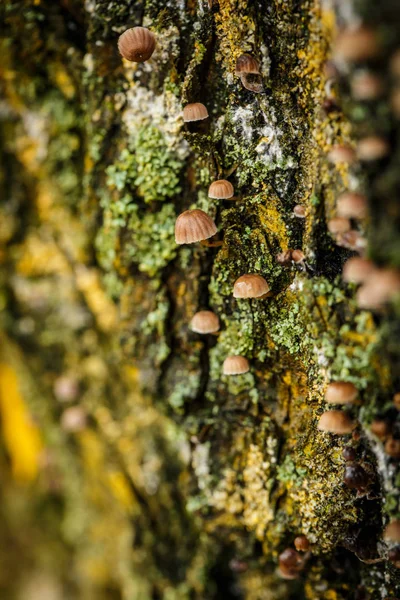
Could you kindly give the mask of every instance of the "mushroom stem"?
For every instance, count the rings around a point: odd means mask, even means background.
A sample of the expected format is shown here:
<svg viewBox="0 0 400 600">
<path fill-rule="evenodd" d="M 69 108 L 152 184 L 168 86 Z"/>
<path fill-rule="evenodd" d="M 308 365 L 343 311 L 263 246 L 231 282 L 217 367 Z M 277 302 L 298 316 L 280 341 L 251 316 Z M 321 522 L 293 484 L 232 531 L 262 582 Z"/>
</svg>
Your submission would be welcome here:
<svg viewBox="0 0 400 600">
<path fill-rule="evenodd" d="M 201 240 L 200 243 L 205 247 L 219 247 L 223 245 L 223 241 L 217 241 L 211 242 L 207 240 Z"/>
</svg>

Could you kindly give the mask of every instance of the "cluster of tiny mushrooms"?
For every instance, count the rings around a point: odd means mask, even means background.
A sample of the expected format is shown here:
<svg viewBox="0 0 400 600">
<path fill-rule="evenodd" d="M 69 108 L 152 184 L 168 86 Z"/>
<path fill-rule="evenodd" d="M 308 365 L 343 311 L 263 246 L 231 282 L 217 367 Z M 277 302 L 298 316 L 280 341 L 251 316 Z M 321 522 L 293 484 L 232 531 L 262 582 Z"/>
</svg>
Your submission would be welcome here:
<svg viewBox="0 0 400 600">
<path fill-rule="evenodd" d="M 354 251 L 359 255 L 348 259 L 344 266 L 343 277 L 345 282 L 359 285 L 357 296 L 358 307 L 378 311 L 400 292 L 400 273 L 393 269 L 379 267 L 365 257 L 366 242 L 357 228 L 368 216 L 368 201 L 365 194 L 349 189 L 339 196 L 336 203 L 336 216 L 327 222 L 328 230 L 338 244 Z M 331 91 L 342 67 L 356 66 L 377 56 L 381 50 L 376 32 L 363 24 L 356 29 L 344 30 L 337 36 L 332 59 L 325 68 L 327 98 L 324 106 L 329 110 L 336 103 Z M 175 237 L 177 244 L 189 244 L 199 242 L 207 246 L 221 246 L 223 241 L 212 242 L 207 241 L 218 233 L 213 218 L 198 208 L 184 211 L 176 220 Z M 327 154 L 330 163 L 351 165 L 358 161 L 368 163 L 382 159 L 391 151 L 388 141 L 376 134 L 359 140 L 356 150 L 350 145 L 334 145 Z M 156 36 L 145 27 L 134 27 L 124 32 L 119 38 L 118 45 L 121 55 L 129 61 L 140 63 L 150 59 L 156 47 Z M 279 555 L 279 572 L 284 579 L 296 579 L 304 567 L 309 555 L 310 541 L 303 534 L 294 540 L 295 549 L 289 547 Z M 270 286 L 261 274 L 249 273 L 240 276 L 233 285 L 233 297 L 239 299 L 263 299 L 271 295 Z M 358 439 L 357 424 L 345 410 L 328 410 L 320 416 L 318 427 L 320 431 L 341 435 L 353 434 L 353 439 Z M 356 100 L 372 100 L 380 96 L 384 88 L 383 79 L 374 72 L 362 70 L 351 80 L 351 93 Z M 370 479 L 368 471 L 356 461 L 356 450 L 348 445 L 342 452 L 346 463 L 344 484 L 362 494 L 368 490 Z M 359 392 L 352 382 L 335 380 L 326 387 L 325 400 L 330 405 L 355 405 L 360 403 Z M 249 76 L 261 77 L 259 62 L 249 54 L 242 54 L 237 58 L 235 72 L 245 88 L 257 93 L 261 84 Z M 199 334 L 216 334 L 220 328 L 219 317 L 210 310 L 201 310 L 194 315 L 190 324 L 191 330 Z M 400 458 L 400 441 L 390 436 L 390 426 L 385 420 L 375 420 L 371 427 L 372 433 L 385 442 L 386 453 L 395 458 Z M 236 200 L 233 184 L 224 178 L 210 183 L 208 197 L 217 200 Z M 232 376 L 247 373 L 251 367 L 245 356 L 231 355 L 224 360 L 222 374 Z M 194 102 L 183 107 L 183 119 L 186 123 L 206 120 L 209 115 L 205 104 Z M 280 265 L 292 263 L 304 264 L 305 256 L 301 250 L 286 250 L 275 258 Z M 392 520 L 384 531 L 384 539 L 389 543 L 400 543 L 400 520 Z M 395 115 L 400 117 L 400 85 L 393 92 L 392 105 Z M 392 57 L 391 66 L 393 74 L 400 80 L 400 50 Z M 400 568 L 400 546 L 390 548 L 388 558 Z M 304 205 L 297 205 L 292 212 L 295 217 L 305 219 L 307 215 Z M 400 410 L 400 394 L 395 394 L 394 403 Z"/>
</svg>

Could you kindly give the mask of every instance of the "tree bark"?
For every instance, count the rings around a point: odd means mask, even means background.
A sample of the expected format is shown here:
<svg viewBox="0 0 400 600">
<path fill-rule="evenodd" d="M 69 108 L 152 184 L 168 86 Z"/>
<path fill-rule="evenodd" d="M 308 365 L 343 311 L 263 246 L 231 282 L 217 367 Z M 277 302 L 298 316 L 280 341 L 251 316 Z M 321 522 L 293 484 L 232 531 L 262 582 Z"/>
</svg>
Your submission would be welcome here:
<svg viewBox="0 0 400 600">
<path fill-rule="evenodd" d="M 399 126 L 389 100 L 400 84 L 388 69 L 400 31 L 400 9 L 394 0 L 348 2 L 309 0 L 205 0 L 193 1 L 16 0 L 3 6 L 2 53 L 0 257 L 1 343 L 0 347 L 1 483 L 0 589 L 4 598 L 127 600 L 170 599 L 329 600 L 394 598 L 400 589 L 400 577 L 381 535 L 386 522 L 399 517 L 398 462 L 371 429 L 372 420 L 383 419 L 395 440 L 400 430 L 393 394 L 400 391 L 398 301 L 378 312 L 359 309 L 355 285 L 342 282 L 343 263 L 356 252 L 337 244 L 326 225 L 336 214 L 336 197 L 350 187 L 369 194 L 369 219 L 356 225 L 368 242 L 367 255 L 379 265 L 399 268 Z M 370 23 L 383 40 L 379 57 L 358 67 L 344 68 L 333 85 L 325 71 L 336 29 Z M 317 430 L 328 382 L 345 380 L 356 385 L 362 403 L 346 409 L 359 425 L 353 435 L 339 436 Z M 175 217 L 188 208 L 201 208 L 216 221 L 221 247 L 175 244 Z M 389 140 L 391 154 L 376 162 L 333 165 L 328 159 L 330 149 L 378 132 Z M 157 47 L 150 61 L 138 65 L 121 59 L 117 47 L 118 36 L 129 27 L 143 24 L 157 34 Z M 369 102 L 354 100 L 349 87 L 356 70 L 366 67 L 384 78 L 385 95 Z M 301 534 L 311 543 L 302 569 L 289 581 L 278 571 L 279 556 Z M 271 288 L 264 299 L 234 299 L 234 280 L 246 273 L 261 273 Z M 343 447 L 351 445 L 369 477 L 366 489 L 356 491 L 344 485 Z M 189 330 L 191 317 L 202 308 L 216 312 L 222 327 L 217 335 L 202 336 Z M 261 75 L 243 80 L 235 75 L 236 58 L 248 52 L 260 62 Z M 230 354 L 246 356 L 251 371 L 239 376 L 222 375 L 223 360 Z M 230 179 L 236 192 L 232 200 L 211 200 L 206 191 L 215 179 Z M 204 102 L 210 115 L 203 122 L 183 123 L 182 108 L 190 102 Z M 279 264 L 277 254 L 294 248 L 305 253 L 304 261 Z M 293 215 L 295 205 L 305 206 L 305 219 Z"/>
</svg>

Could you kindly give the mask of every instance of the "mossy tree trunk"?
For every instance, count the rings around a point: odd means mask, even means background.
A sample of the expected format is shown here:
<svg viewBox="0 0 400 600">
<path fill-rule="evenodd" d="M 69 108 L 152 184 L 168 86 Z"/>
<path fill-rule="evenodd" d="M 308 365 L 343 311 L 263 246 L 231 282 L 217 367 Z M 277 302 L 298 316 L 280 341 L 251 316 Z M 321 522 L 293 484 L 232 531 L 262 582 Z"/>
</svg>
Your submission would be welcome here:
<svg viewBox="0 0 400 600">
<path fill-rule="evenodd" d="M 4 598 L 127 600 L 241 598 L 248 600 L 386 598 L 398 594 L 400 579 L 380 538 L 385 521 L 400 515 L 397 462 L 384 454 L 381 443 L 369 431 L 372 418 L 384 416 L 396 428 L 397 411 L 392 406 L 392 395 L 400 389 L 398 306 L 377 315 L 357 309 L 354 286 L 342 283 L 342 265 L 352 252 L 335 244 L 327 229 L 338 194 L 351 187 L 369 192 L 372 215 L 360 232 L 368 237 L 368 254 L 379 263 L 399 267 L 399 155 L 396 124 L 389 110 L 387 95 L 375 103 L 354 102 L 347 93 L 348 73 L 343 74 L 341 107 L 328 113 L 322 109 L 327 92 L 324 70 L 336 24 L 351 26 L 363 19 L 374 24 L 384 40 L 382 58 L 372 67 L 384 75 L 400 30 L 400 13 L 395 1 L 324 2 L 317 0 L 146 0 L 57 0 L 16 0 L 3 5 L 0 115 L 2 120 L 0 236 L 2 330 L 0 350 L 1 478 L 0 590 Z M 317 431 L 328 380 L 349 380 L 359 388 L 363 403 L 350 411 L 360 422 L 359 435 L 339 437 Z M 372 167 L 333 165 L 326 160 L 329 149 L 372 132 L 388 135 L 392 145 L 391 157 Z M 173 226 L 180 211 L 200 207 L 215 219 L 223 247 L 176 246 Z M 127 27 L 143 24 L 157 34 L 157 48 L 151 60 L 141 65 L 124 62 L 117 52 L 117 38 Z M 277 572 L 278 555 L 301 533 L 308 537 L 312 552 L 298 580 L 283 581 Z M 361 498 L 343 484 L 343 447 L 350 442 L 370 474 L 370 488 Z M 244 273 L 261 273 L 273 292 L 264 300 L 234 300 L 232 290 L 235 279 Z M 234 75 L 236 58 L 247 51 L 261 62 L 263 92 L 253 93 Z M 215 336 L 198 336 L 187 327 L 195 311 L 208 308 L 219 315 L 222 330 Z M 251 362 L 250 372 L 236 377 L 221 376 L 222 363 L 229 354 L 242 354 Z M 235 187 L 235 200 L 215 201 L 207 197 L 210 182 L 227 177 Z M 198 124 L 183 124 L 182 107 L 189 102 L 204 102 L 210 118 Z M 279 265 L 275 255 L 288 249 L 302 249 L 305 263 Z M 296 204 L 306 207 L 305 220 L 292 215 Z"/>
</svg>

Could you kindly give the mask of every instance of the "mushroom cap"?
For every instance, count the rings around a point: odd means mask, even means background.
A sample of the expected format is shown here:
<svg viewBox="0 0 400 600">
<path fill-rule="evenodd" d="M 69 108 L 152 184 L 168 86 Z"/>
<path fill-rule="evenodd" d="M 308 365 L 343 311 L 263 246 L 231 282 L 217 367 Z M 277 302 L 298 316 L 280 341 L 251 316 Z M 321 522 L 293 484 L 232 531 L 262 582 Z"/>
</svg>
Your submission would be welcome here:
<svg viewBox="0 0 400 600">
<path fill-rule="evenodd" d="M 276 259 L 277 263 L 283 265 L 289 264 L 292 259 L 292 250 L 286 250 L 277 254 Z"/>
<path fill-rule="evenodd" d="M 186 105 L 183 110 L 183 118 L 185 122 L 190 122 L 202 120 L 206 119 L 209 116 L 208 111 L 205 105 L 201 103 L 192 103 Z"/>
<path fill-rule="evenodd" d="M 386 139 L 376 135 L 372 135 L 362 139 L 358 142 L 357 149 L 357 153 L 360 160 L 365 161 L 373 161 L 378 160 L 388 155 L 390 151 L 390 146 Z"/>
<path fill-rule="evenodd" d="M 348 488 L 353 489 L 361 489 L 366 487 L 369 482 L 369 478 L 367 473 L 363 467 L 356 463 L 346 465 L 344 475 L 343 481 Z"/>
<path fill-rule="evenodd" d="M 362 283 L 367 280 L 370 275 L 376 270 L 376 268 L 373 262 L 367 259 L 360 257 L 353 257 L 348 259 L 344 265 L 342 274 L 344 282 Z"/>
<path fill-rule="evenodd" d="M 308 539 L 305 535 L 299 535 L 301 536 L 297 536 L 294 540 L 294 545 L 297 551 L 305 552 L 309 550 L 310 544 L 309 540 Z"/>
<path fill-rule="evenodd" d="M 294 207 L 293 212 L 294 215 L 299 218 L 305 218 L 306 214 L 306 210 L 304 206 L 299 204 Z"/>
<path fill-rule="evenodd" d="M 352 432 L 356 425 L 352 420 L 347 413 L 337 410 L 332 410 L 323 413 L 320 418 L 318 425 L 318 429 L 322 431 L 327 432 L 338 434 L 346 434 Z"/>
<path fill-rule="evenodd" d="M 270 291 L 269 285 L 266 281 L 261 275 L 255 274 L 245 274 L 240 277 L 235 281 L 233 290 L 233 294 L 234 298 L 258 298 L 264 295 Z"/>
<path fill-rule="evenodd" d="M 238 57 L 236 61 L 235 73 L 238 77 L 243 74 L 258 74 L 260 73 L 258 61 L 253 57 L 249 54 L 245 53 Z"/>
<path fill-rule="evenodd" d="M 342 217 L 336 217 L 329 220 L 327 225 L 330 233 L 334 235 L 347 232 L 351 229 L 351 225 L 349 219 Z"/>
<path fill-rule="evenodd" d="M 208 192 L 208 196 L 213 199 L 228 199 L 234 196 L 234 189 L 232 184 L 228 181 L 224 179 L 220 179 L 222 180 L 217 180 L 211 183 Z"/>
<path fill-rule="evenodd" d="M 118 43 L 119 52 L 124 58 L 132 62 L 142 63 L 149 59 L 155 50 L 156 42 L 155 35 L 148 29 L 144 27 L 135 27 L 125 31 L 119 38 Z"/>
<path fill-rule="evenodd" d="M 399 271 L 392 269 L 375 269 L 370 275 L 364 284 L 360 288 L 357 293 L 357 300 L 359 308 L 369 309 L 373 310 L 382 308 L 387 303 L 395 296 L 400 293 L 400 275 Z"/>
<path fill-rule="evenodd" d="M 380 51 L 380 47 L 377 38 L 376 33 L 372 28 L 365 26 L 361 26 L 356 29 L 344 29 L 338 35 L 334 44 L 334 55 L 335 59 L 343 60 L 349 62 L 357 62 L 366 60 L 374 57 L 378 55 Z"/>
<path fill-rule="evenodd" d="M 377 418 L 376 418 L 371 422 L 370 427 L 370 429 L 373 434 L 377 437 L 382 440 L 386 438 L 390 432 L 390 427 L 387 421 L 383 419 Z"/>
<path fill-rule="evenodd" d="M 198 311 L 193 317 L 190 324 L 190 329 L 194 332 L 201 334 L 208 334 L 218 332 L 220 327 L 219 320 L 217 315 L 211 311 L 204 310 L 202 311 Z"/>
<path fill-rule="evenodd" d="M 328 154 L 328 159 L 331 163 L 335 164 L 346 163 L 351 164 L 355 162 L 357 157 L 355 150 L 351 146 L 339 145 L 334 145 L 331 149 Z"/>
<path fill-rule="evenodd" d="M 396 542 L 400 542 L 400 520 L 396 519 L 390 522 L 386 527 L 383 534 L 383 537 L 385 541 Z"/>
<path fill-rule="evenodd" d="M 396 459 L 400 458 L 400 439 L 397 439 L 391 436 L 386 440 L 385 447 L 385 453 L 389 456 Z"/>
<path fill-rule="evenodd" d="M 234 375 L 243 374 L 249 371 L 250 368 L 248 360 L 244 357 L 239 355 L 228 356 L 224 361 L 223 366 L 223 375 Z"/>
<path fill-rule="evenodd" d="M 349 249 L 357 251 L 364 249 L 366 245 L 366 241 L 358 230 L 351 230 L 337 235 L 336 240 L 336 244 Z"/>
<path fill-rule="evenodd" d="M 362 72 L 354 75 L 351 81 L 351 91 L 354 98 L 358 100 L 370 100 L 378 98 L 383 93 L 384 85 L 382 78 L 377 74 L 369 72 Z"/>
<path fill-rule="evenodd" d="M 86 426 L 87 420 L 87 416 L 85 410 L 80 406 L 73 406 L 64 410 L 61 416 L 61 426 L 65 431 L 74 432 L 83 430 Z"/>
<path fill-rule="evenodd" d="M 292 251 L 291 256 L 292 260 L 297 264 L 303 262 L 305 259 L 305 255 L 301 250 L 297 249 Z"/>
<path fill-rule="evenodd" d="M 364 219 L 367 215 L 368 209 L 368 204 L 366 196 L 355 192 L 345 192 L 338 197 L 337 202 L 337 213 L 339 217 L 346 218 Z"/>
<path fill-rule="evenodd" d="M 177 244 L 184 244 L 198 242 L 209 238 L 216 234 L 217 230 L 215 223 L 205 212 L 200 209 L 192 209 L 184 212 L 178 216 L 175 226 L 175 239 Z"/>
<path fill-rule="evenodd" d="M 356 387 L 352 383 L 343 381 L 336 382 L 331 382 L 328 386 L 325 393 L 325 399 L 328 403 L 333 404 L 352 404 L 357 399 L 358 395 L 358 391 Z"/>
</svg>

